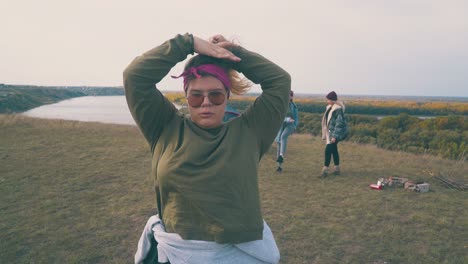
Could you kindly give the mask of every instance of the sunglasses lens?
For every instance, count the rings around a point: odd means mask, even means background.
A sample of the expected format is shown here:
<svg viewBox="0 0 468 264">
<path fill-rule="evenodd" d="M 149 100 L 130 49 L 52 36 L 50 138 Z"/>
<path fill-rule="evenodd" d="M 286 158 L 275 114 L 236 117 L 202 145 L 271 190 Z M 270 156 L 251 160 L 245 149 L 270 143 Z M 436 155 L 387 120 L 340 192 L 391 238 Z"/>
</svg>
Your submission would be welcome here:
<svg viewBox="0 0 468 264">
<path fill-rule="evenodd" d="M 195 93 L 194 94 L 190 94 L 187 98 L 188 104 L 192 107 L 200 107 L 203 103 L 205 97 L 203 94 Z M 220 105 L 224 103 L 225 99 L 225 94 L 221 92 L 209 92 L 207 96 L 210 102 L 214 105 Z"/>
<path fill-rule="evenodd" d="M 215 105 L 220 105 L 224 103 L 225 99 L 225 94 L 221 92 L 212 92 L 208 94 L 208 97 L 211 103 Z"/>
<path fill-rule="evenodd" d="M 192 107 L 200 107 L 202 105 L 204 98 L 205 97 L 201 94 L 192 94 L 194 95 L 189 95 L 187 98 L 188 104 Z"/>
</svg>

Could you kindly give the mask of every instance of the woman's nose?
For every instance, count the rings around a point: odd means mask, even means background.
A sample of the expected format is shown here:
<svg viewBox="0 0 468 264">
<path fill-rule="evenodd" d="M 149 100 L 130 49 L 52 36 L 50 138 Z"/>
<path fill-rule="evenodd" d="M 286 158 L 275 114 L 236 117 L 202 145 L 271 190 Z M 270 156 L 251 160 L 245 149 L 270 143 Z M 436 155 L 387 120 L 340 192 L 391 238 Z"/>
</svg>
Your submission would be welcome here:
<svg viewBox="0 0 468 264">
<path fill-rule="evenodd" d="M 202 104 L 202 106 L 207 106 L 211 105 L 211 103 L 208 96 L 204 96 Z"/>
</svg>

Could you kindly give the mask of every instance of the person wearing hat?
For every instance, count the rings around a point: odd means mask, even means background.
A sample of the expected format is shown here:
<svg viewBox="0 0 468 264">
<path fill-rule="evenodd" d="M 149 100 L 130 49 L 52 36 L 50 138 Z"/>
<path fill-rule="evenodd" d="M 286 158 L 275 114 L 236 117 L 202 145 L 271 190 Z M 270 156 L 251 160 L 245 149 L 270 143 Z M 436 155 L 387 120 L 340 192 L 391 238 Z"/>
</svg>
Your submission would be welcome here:
<svg viewBox="0 0 468 264">
<path fill-rule="evenodd" d="M 277 148 L 277 154 L 276 158 L 277 158 L 278 167 L 276 171 L 282 173 L 282 164 L 284 160 L 284 156 L 286 152 L 288 137 L 295 131 L 299 121 L 297 105 L 293 101 L 294 93 L 291 89 L 289 98 L 290 100 L 288 110 L 286 116 L 280 129 L 275 140 Z"/>
<path fill-rule="evenodd" d="M 321 172 L 320 177 L 324 177 L 328 176 L 329 172 L 329 166 L 331 162 L 332 156 L 335 167 L 333 173 L 335 175 L 340 175 L 340 159 L 338 151 L 338 142 L 344 139 L 347 130 L 345 121 L 344 116 L 345 107 L 343 102 L 339 101 L 336 92 L 332 91 L 326 95 L 327 103 L 327 107 L 322 119 L 322 139 L 326 140 L 325 155 L 324 166 Z"/>
</svg>

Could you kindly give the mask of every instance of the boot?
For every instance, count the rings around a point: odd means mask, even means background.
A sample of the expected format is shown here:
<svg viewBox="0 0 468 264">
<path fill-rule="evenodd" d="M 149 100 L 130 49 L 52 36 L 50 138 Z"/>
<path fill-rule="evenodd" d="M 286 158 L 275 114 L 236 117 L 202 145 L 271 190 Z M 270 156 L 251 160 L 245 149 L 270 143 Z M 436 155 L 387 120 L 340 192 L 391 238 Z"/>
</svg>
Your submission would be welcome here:
<svg viewBox="0 0 468 264">
<path fill-rule="evenodd" d="M 336 175 L 340 175 L 340 168 L 337 164 L 334 168 L 334 170 L 333 174 Z"/>
<path fill-rule="evenodd" d="M 276 161 L 279 163 L 283 163 L 284 160 L 283 155 L 279 155 Z"/>
<path fill-rule="evenodd" d="M 322 168 L 322 170 L 320 176 L 321 177 L 326 177 L 328 176 L 329 168 L 325 166 Z"/>
<path fill-rule="evenodd" d="M 282 164 L 284 160 L 282 155 L 279 155 L 277 159 L 278 167 L 276 171 L 276 172 L 281 173 L 282 171 Z"/>
</svg>

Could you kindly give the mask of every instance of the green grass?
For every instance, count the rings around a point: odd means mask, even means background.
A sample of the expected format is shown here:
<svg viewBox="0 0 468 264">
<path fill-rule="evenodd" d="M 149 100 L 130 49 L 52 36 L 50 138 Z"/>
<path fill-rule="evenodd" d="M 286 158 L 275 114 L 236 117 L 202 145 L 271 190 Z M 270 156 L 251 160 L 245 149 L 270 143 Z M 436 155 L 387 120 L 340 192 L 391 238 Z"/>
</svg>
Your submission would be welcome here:
<svg viewBox="0 0 468 264">
<path fill-rule="evenodd" d="M 384 150 L 368 145 L 362 145 L 345 142 L 339 145 L 342 162 L 342 175 L 318 179 L 323 160 L 324 143 L 319 138 L 295 134 L 290 140 L 282 174 L 275 173 L 274 148 L 262 159 L 259 176 L 264 217 L 272 229 L 281 252 L 281 263 L 466 263 L 468 259 L 468 193 L 442 187 L 431 175 L 442 172 L 449 177 L 467 182 L 468 170 L 465 162 Z M 0 263 L 131 263 L 142 228 L 153 211 L 154 199 L 152 180 L 149 176 L 151 159 L 147 146 L 136 127 L 69 121 L 35 119 L 12 115 L 1 115 L 0 123 Z M 427 193 L 407 192 L 401 189 L 372 190 L 367 186 L 379 177 L 399 176 L 431 183 L 431 191 Z"/>
</svg>

